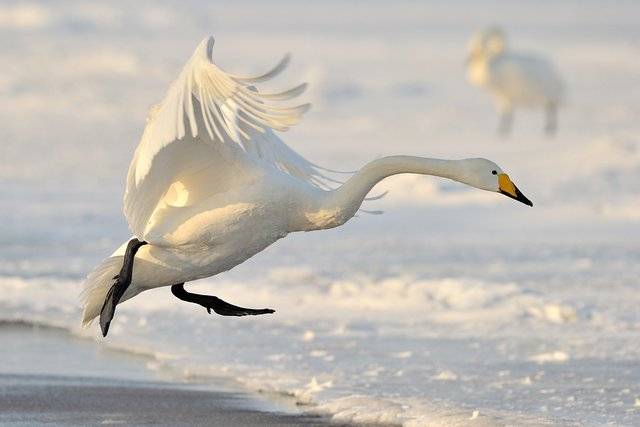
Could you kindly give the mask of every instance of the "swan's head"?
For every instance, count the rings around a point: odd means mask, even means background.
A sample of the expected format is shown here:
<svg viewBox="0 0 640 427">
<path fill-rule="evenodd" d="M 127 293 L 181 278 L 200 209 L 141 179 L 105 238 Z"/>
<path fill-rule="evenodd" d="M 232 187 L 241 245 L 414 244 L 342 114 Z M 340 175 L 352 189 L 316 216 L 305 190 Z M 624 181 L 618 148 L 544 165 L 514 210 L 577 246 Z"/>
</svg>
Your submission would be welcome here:
<svg viewBox="0 0 640 427">
<path fill-rule="evenodd" d="M 478 59 L 489 59 L 505 51 L 506 45 L 506 37 L 503 31 L 498 27 L 490 27 L 474 35 L 470 40 L 468 48 L 469 53 L 468 60 L 468 64 Z"/>
<path fill-rule="evenodd" d="M 489 160 L 481 158 L 460 160 L 461 168 L 459 181 L 474 187 L 485 190 L 500 193 L 506 196 L 521 202 L 529 206 L 533 206 L 533 204 L 528 198 L 524 196 L 511 180 L 507 174 L 496 164 Z"/>
</svg>

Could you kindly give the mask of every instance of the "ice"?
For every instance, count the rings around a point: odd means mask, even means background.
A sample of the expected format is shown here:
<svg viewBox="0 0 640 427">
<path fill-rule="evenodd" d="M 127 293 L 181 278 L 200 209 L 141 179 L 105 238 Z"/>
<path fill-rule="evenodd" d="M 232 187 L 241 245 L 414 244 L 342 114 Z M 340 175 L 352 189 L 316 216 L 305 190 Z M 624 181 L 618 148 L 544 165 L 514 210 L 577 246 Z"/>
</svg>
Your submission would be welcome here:
<svg viewBox="0 0 640 427">
<path fill-rule="evenodd" d="M 569 358 L 568 354 L 562 351 L 555 351 L 553 352 L 537 354 L 529 359 L 539 364 L 549 363 L 551 362 L 558 363 L 562 363 L 566 362 Z"/>
<path fill-rule="evenodd" d="M 16 4 L 14 5 L 3 5 L 0 9 L 0 28 L 19 29 L 30 29 L 46 26 L 50 20 L 50 14 L 46 8 L 35 4 Z"/>
<path fill-rule="evenodd" d="M 0 78 L 0 185 L 0 321 L 24 321 L 61 327 L 104 346 L 152 356 L 147 368 L 196 379 L 227 377 L 252 391 L 290 396 L 306 410 L 331 414 L 336 422 L 387 422 L 406 426 L 439 425 L 639 425 L 640 367 L 638 278 L 640 274 L 640 107 L 639 4 L 631 1 L 608 5 L 594 1 L 552 3 L 526 2 L 339 2 L 215 3 L 193 0 L 186 2 L 74 2 L 9 2 L 0 6 L 0 33 L 6 42 L 0 49 L 3 72 Z M 150 106 L 158 101 L 196 43 L 209 33 L 216 35 L 215 59 L 227 70 L 238 73 L 261 72 L 288 50 L 293 56 L 291 69 L 281 79 L 307 79 L 313 108 L 300 126 L 283 135 L 284 141 L 316 163 L 338 170 L 353 170 L 376 157 L 398 153 L 450 158 L 485 157 L 496 161 L 535 204 L 530 209 L 504 197 L 429 177 L 399 176 L 382 182 L 370 195 L 390 191 L 385 198 L 365 203 L 365 209 L 386 211 L 380 216 L 361 215 L 339 229 L 291 235 L 228 273 L 188 286 L 242 305 L 275 308 L 276 314 L 257 318 L 229 318 L 207 315 L 205 309 L 177 301 L 166 288 L 146 292 L 119 307 L 107 341 L 100 338 L 97 327 L 81 330 L 78 296 L 83 275 L 130 236 L 120 208 L 125 174 Z M 517 113 L 511 139 L 496 137 L 497 119 L 487 95 L 465 83 L 463 63 L 468 36 L 499 19 L 515 44 L 553 57 L 568 84 L 569 100 L 560 112 L 559 135 L 549 140 L 540 131 L 542 116 L 536 112 Z"/>
</svg>

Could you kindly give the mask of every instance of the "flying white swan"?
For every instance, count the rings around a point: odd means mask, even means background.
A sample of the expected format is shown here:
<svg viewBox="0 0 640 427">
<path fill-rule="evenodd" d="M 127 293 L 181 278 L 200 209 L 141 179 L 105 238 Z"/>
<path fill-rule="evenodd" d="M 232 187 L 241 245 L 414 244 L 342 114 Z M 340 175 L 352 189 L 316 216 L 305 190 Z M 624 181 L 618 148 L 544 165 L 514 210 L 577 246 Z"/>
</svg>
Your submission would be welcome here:
<svg viewBox="0 0 640 427">
<path fill-rule="evenodd" d="M 540 107 L 545 108 L 546 116 L 545 131 L 550 135 L 555 133 L 557 126 L 557 110 L 563 96 L 563 83 L 553 64 L 544 58 L 534 55 L 514 52 L 508 49 L 505 35 L 500 29 L 493 27 L 480 32 L 473 36 L 469 44 L 469 55 L 467 60 L 468 76 L 469 81 L 474 85 L 488 89 L 495 98 L 496 107 L 500 115 L 500 119 L 498 131 L 502 134 L 508 134 L 511 130 L 513 120 L 514 108 L 519 107 L 531 108 Z"/>
<path fill-rule="evenodd" d="M 483 159 L 445 160 L 405 156 L 395 156 L 378 159 L 366 165 L 338 188 L 329 188 L 323 171 L 295 152 L 274 134 L 273 129 L 282 131 L 299 122 L 308 105 L 291 107 L 274 105 L 274 101 L 288 100 L 304 91 L 304 84 L 279 94 L 259 91 L 250 85 L 270 79 L 285 67 L 288 57 L 271 71 L 259 77 L 240 77 L 221 70 L 211 61 L 214 40 L 211 36 L 200 43 L 178 77 L 171 85 L 163 101 L 151 109 L 146 127 L 129 169 L 124 200 L 124 213 L 135 237 L 125 243 L 91 273 L 85 281 L 83 322 L 85 326 L 99 315 L 103 336 L 107 334 L 117 304 L 151 288 L 170 286 L 174 295 L 180 299 L 199 304 L 220 314 L 237 316 L 273 313 L 270 309 L 251 309 L 235 306 L 213 296 L 193 294 L 184 290 L 183 283 L 225 272 L 292 232 L 318 230 L 340 226 L 352 218 L 373 186 L 382 179 L 394 174 L 413 173 L 444 177 L 482 189 L 501 193 L 532 206 L 496 163 Z"/>
</svg>

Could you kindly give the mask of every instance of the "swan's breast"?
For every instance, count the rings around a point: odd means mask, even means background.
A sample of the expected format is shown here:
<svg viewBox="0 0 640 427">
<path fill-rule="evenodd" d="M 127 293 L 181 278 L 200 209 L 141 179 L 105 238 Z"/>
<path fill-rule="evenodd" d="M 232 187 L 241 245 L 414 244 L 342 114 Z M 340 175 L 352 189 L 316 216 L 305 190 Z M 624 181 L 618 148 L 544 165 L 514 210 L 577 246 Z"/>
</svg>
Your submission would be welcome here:
<svg viewBox="0 0 640 427">
<path fill-rule="evenodd" d="M 474 85 L 479 86 L 484 86 L 488 83 L 489 79 L 489 71 L 486 60 L 478 58 L 473 58 L 469 63 L 467 71 L 467 77 L 469 81 Z"/>
<path fill-rule="evenodd" d="M 170 245 L 162 247 L 163 253 L 161 263 L 179 272 L 181 282 L 212 276 L 235 267 L 264 249 L 287 234 L 282 216 L 277 214 L 273 207 L 253 202 L 234 202 L 224 206 L 205 210 L 194 215 L 179 225 L 171 232 L 165 235 L 163 240 Z"/>
<path fill-rule="evenodd" d="M 195 212 L 185 221 L 177 225 L 171 232 L 166 235 L 166 239 L 176 246 L 191 245 L 216 246 L 222 244 L 227 240 L 235 235 L 249 233 L 258 229 L 267 218 L 260 218 L 258 204 L 238 201 L 229 203 L 222 206 L 199 210 Z"/>
<path fill-rule="evenodd" d="M 181 271 L 181 281 L 189 281 L 214 275 L 233 268 L 288 234 L 292 217 L 300 211 L 300 197 L 294 181 L 289 177 L 274 174 L 263 176 L 249 185 L 243 186 L 221 193 L 215 194 L 197 204 L 170 208 L 174 210 L 166 215 L 167 220 L 154 230 L 158 238 L 152 243 L 162 247 L 165 252 L 162 263 Z"/>
</svg>

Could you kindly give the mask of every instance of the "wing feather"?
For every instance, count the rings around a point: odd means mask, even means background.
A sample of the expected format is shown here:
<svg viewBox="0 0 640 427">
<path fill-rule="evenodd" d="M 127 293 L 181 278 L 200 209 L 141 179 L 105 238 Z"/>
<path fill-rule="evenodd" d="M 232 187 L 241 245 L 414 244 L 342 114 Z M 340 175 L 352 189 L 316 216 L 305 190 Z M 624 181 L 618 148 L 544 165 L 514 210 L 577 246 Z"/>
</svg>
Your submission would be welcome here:
<svg viewBox="0 0 640 427">
<path fill-rule="evenodd" d="M 238 76 L 236 75 L 228 74 L 230 78 L 238 82 L 247 83 L 257 83 L 272 79 L 274 77 L 282 72 L 286 68 L 290 61 L 290 55 L 286 54 L 281 60 L 274 68 L 262 75 L 250 77 Z"/>
<path fill-rule="evenodd" d="M 274 130 L 284 131 L 301 121 L 302 116 L 311 105 L 283 106 L 273 105 L 273 101 L 287 101 L 301 94 L 307 88 L 305 83 L 284 91 L 263 93 L 248 85 L 272 79 L 286 67 L 291 58 L 287 54 L 274 68 L 261 75 L 245 77 L 227 73 L 212 62 L 213 37 L 209 37 L 201 42 L 177 78 L 170 86 L 162 102 L 150 111 L 146 127 L 129 169 L 124 201 L 124 212 L 133 233 L 140 238 L 151 240 L 150 231 L 158 220 L 167 216 L 154 214 L 168 204 L 164 199 L 169 189 L 187 192 L 183 197 L 187 204 L 197 203 L 195 195 L 205 197 L 207 192 L 193 186 L 202 186 L 202 180 L 210 179 L 211 193 L 229 187 L 231 182 L 251 174 L 237 172 L 249 168 L 247 158 L 258 159 L 266 164 L 316 185 L 324 179 L 316 167 L 287 146 L 274 134 Z M 194 171 L 198 171 L 198 180 L 193 180 Z"/>
</svg>

